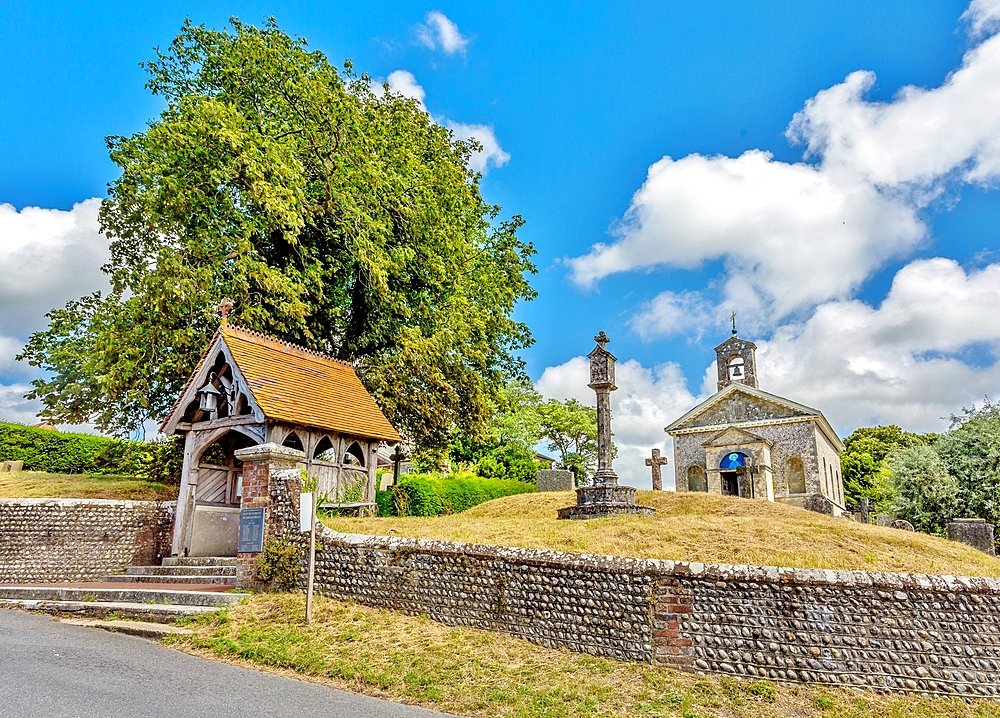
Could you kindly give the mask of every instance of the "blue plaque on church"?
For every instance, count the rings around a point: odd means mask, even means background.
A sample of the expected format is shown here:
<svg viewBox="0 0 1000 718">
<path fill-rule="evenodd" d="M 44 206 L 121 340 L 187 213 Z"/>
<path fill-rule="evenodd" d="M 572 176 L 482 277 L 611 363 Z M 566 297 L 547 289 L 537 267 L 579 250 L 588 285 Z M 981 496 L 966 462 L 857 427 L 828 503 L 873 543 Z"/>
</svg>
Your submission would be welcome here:
<svg viewBox="0 0 1000 718">
<path fill-rule="evenodd" d="M 262 553 L 264 533 L 264 508 L 249 508 L 240 510 L 240 519 L 238 539 L 238 553 Z"/>
</svg>

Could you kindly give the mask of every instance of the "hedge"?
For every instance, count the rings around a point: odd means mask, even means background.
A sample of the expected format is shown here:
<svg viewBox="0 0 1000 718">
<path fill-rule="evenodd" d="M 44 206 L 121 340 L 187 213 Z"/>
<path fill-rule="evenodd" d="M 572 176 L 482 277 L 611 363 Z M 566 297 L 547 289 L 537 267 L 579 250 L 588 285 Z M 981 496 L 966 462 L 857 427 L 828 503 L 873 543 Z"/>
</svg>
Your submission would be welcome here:
<svg viewBox="0 0 1000 718">
<path fill-rule="evenodd" d="M 0 422 L 0 461 L 24 461 L 24 470 L 54 473 L 78 473 L 132 476 L 162 483 L 175 483 L 179 480 L 183 456 L 183 443 L 179 437 L 145 442 L 132 441 L 84 434 L 66 433 L 15 424 Z"/>
<path fill-rule="evenodd" d="M 380 515 L 411 516 L 433 516 L 460 512 L 487 501 L 505 496 L 535 491 L 535 486 L 522 481 L 486 479 L 470 474 L 455 474 L 445 478 L 434 475 L 411 474 L 401 477 L 398 484 L 389 491 L 377 491 L 376 498 Z"/>
</svg>

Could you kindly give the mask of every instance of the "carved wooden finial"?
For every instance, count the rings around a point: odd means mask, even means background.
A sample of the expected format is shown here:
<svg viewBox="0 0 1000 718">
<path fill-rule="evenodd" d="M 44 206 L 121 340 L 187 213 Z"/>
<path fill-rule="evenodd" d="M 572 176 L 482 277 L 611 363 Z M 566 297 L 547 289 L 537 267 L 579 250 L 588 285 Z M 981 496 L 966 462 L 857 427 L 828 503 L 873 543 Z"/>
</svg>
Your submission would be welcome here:
<svg viewBox="0 0 1000 718">
<path fill-rule="evenodd" d="M 228 324 L 228 317 L 230 310 L 234 307 L 234 302 L 228 298 L 221 301 L 218 306 L 221 314 L 221 324 Z"/>
</svg>

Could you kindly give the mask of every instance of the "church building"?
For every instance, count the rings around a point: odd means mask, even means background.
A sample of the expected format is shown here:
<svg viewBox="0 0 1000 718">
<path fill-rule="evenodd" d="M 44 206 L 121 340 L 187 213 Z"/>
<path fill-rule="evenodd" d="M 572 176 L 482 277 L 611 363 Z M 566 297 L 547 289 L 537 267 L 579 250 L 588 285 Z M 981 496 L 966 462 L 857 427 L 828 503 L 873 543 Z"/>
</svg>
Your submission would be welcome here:
<svg viewBox="0 0 1000 718">
<path fill-rule="evenodd" d="M 732 337 L 716 348 L 718 372 L 718 392 L 664 429 L 674 439 L 674 462 L 677 491 L 705 492 L 768 500 L 839 515 L 846 511 L 839 455 L 845 446 L 820 411 L 761 390 L 758 385 L 755 344 L 739 338 L 734 327 Z"/>
</svg>

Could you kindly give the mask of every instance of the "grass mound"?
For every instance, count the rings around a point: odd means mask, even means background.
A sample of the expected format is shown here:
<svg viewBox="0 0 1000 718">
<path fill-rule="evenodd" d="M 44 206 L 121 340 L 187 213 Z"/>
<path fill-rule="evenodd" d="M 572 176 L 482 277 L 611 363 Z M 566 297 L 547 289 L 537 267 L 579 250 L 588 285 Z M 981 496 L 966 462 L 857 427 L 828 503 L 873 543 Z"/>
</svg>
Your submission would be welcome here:
<svg viewBox="0 0 1000 718">
<path fill-rule="evenodd" d="M 1000 561 L 966 545 L 923 534 L 861 524 L 779 504 L 713 495 L 665 492 L 639 492 L 639 503 L 656 507 L 656 517 L 615 517 L 585 521 L 556 520 L 556 509 L 576 502 L 574 492 L 525 494 L 496 499 L 459 514 L 428 518 L 409 517 L 369 518 L 332 517 L 324 520 L 329 527 L 341 532 L 385 535 L 607 555 L 720 563 L 1000 577 Z"/>
<path fill-rule="evenodd" d="M 16 472 L 0 472 L 0 499 L 21 498 L 78 498 L 157 501 L 176 500 L 179 490 L 178 486 L 160 483 L 124 476 L 82 474 L 64 474 L 28 471 Z"/>
<path fill-rule="evenodd" d="M 583 718 L 665 716 L 680 718 L 791 718 L 795 716 L 828 716 L 832 718 L 1000 718 L 1000 704 L 984 701 L 885 695 L 811 686 L 782 687 L 765 680 L 741 681 L 723 677 L 703 677 L 640 663 L 620 662 L 565 650 L 547 649 L 510 636 L 464 627 L 448 627 L 430 620 L 316 597 L 312 626 L 304 625 L 304 596 L 260 594 L 227 611 L 201 617 L 185 624 L 196 631 L 195 636 L 170 639 L 174 645 L 188 651 L 348 690 L 461 715 L 495 718 Z"/>
</svg>

